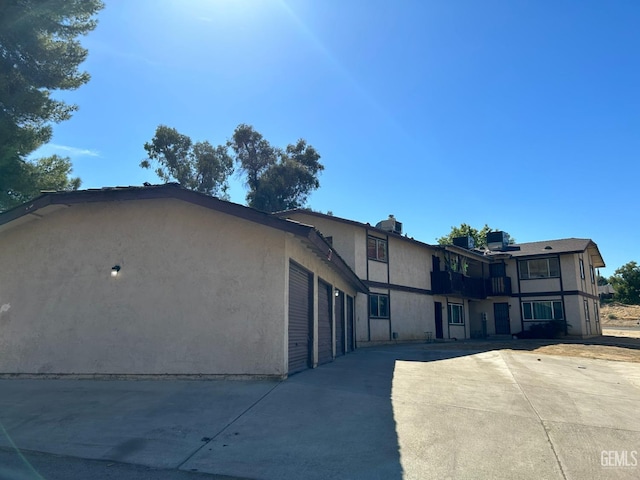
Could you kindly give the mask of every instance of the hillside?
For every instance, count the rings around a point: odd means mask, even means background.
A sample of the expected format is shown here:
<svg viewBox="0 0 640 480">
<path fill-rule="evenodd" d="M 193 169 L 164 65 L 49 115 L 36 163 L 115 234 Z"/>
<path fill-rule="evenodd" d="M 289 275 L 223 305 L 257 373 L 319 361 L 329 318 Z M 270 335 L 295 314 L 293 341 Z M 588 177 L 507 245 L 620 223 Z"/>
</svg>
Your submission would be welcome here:
<svg viewBox="0 0 640 480">
<path fill-rule="evenodd" d="M 624 326 L 626 327 L 635 326 L 640 322 L 640 305 L 626 305 L 618 303 L 614 303 L 610 304 L 601 305 L 601 321 L 603 327 Z"/>
</svg>

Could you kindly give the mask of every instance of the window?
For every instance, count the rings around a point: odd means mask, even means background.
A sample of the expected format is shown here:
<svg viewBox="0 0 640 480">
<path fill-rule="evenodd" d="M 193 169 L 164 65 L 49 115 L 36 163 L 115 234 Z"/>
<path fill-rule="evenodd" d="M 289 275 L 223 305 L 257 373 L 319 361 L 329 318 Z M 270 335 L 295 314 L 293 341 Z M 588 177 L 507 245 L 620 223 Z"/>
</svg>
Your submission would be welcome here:
<svg viewBox="0 0 640 480">
<path fill-rule="evenodd" d="M 595 274 L 593 265 L 590 265 L 590 275 L 591 283 L 594 284 L 595 284 Z"/>
<path fill-rule="evenodd" d="M 585 316 L 586 322 L 590 322 L 590 313 L 589 309 L 588 300 L 584 299 L 583 302 L 585 312 Z"/>
<path fill-rule="evenodd" d="M 448 320 L 450 324 L 460 324 L 460 325 L 464 324 L 464 313 L 462 304 L 458 304 L 448 303 Z"/>
<path fill-rule="evenodd" d="M 558 301 L 534 301 L 532 302 L 523 302 L 522 306 L 523 312 L 523 318 L 526 320 L 560 320 L 564 319 L 563 313 L 562 302 Z"/>
<path fill-rule="evenodd" d="M 557 257 L 550 257 L 541 259 L 523 260 L 519 261 L 520 279 L 529 279 L 548 278 L 559 277 L 560 273 L 559 268 L 559 261 Z"/>
<path fill-rule="evenodd" d="M 383 262 L 387 262 L 387 241 L 376 237 L 369 236 L 368 239 L 367 250 L 369 259 L 377 260 Z"/>
<path fill-rule="evenodd" d="M 598 301 L 594 301 L 594 315 L 596 324 L 598 324 L 600 320 L 599 317 Z"/>
<path fill-rule="evenodd" d="M 389 296 L 382 294 L 369 294 L 370 312 L 370 316 L 373 318 L 389 318 Z"/>
<path fill-rule="evenodd" d="M 585 275 L 584 264 L 583 259 L 580 258 L 579 260 L 580 274 L 581 279 L 585 279 Z"/>
</svg>

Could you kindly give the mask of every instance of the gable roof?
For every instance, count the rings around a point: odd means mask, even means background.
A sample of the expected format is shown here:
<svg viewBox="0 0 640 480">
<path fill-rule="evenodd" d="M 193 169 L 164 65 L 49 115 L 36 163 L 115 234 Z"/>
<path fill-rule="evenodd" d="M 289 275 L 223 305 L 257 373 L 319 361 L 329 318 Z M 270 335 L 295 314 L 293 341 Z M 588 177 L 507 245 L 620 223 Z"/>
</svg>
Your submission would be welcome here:
<svg viewBox="0 0 640 480">
<path fill-rule="evenodd" d="M 282 218 L 286 218 L 290 215 L 295 214 L 302 214 L 325 219 L 365 229 L 371 232 L 386 235 L 390 238 L 394 238 L 421 246 L 425 247 L 438 248 L 439 246 L 428 244 L 408 236 L 399 234 L 375 227 L 368 223 L 364 223 L 318 212 L 301 208 L 294 209 L 277 212 L 274 212 L 272 215 Z"/>
<path fill-rule="evenodd" d="M 504 252 L 497 251 L 496 254 L 506 253 L 513 257 L 518 257 L 559 254 L 580 253 L 587 251 L 591 257 L 593 266 L 597 268 L 605 267 L 604 261 L 595 242 L 590 239 L 570 238 L 563 239 L 531 242 L 512 245 Z"/>
<path fill-rule="evenodd" d="M 7 226 L 39 218 L 54 210 L 76 204 L 166 198 L 174 198 L 272 228 L 290 233 L 300 238 L 314 253 L 346 279 L 359 292 L 369 292 L 367 287 L 326 240 L 318 230 L 311 226 L 258 211 L 252 208 L 186 189 L 174 182 L 160 185 L 116 187 L 71 191 L 44 192 L 40 197 L 0 214 L 0 232 Z"/>
</svg>

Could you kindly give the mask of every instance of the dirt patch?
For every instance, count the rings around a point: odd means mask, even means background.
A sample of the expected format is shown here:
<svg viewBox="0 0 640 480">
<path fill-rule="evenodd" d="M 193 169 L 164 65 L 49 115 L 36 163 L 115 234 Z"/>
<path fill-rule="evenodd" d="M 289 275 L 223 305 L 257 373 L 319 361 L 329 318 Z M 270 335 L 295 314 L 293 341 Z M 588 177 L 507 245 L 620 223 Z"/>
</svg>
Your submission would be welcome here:
<svg viewBox="0 0 640 480">
<path fill-rule="evenodd" d="M 440 343 L 434 343 L 424 348 L 439 350 L 467 350 L 476 352 L 502 350 L 535 354 L 540 355 L 553 355 L 618 361 L 640 363 L 640 331 L 606 329 L 603 336 L 581 340 L 566 338 L 555 340 L 505 340 L 467 341 Z"/>
<path fill-rule="evenodd" d="M 618 303 L 603 304 L 600 309 L 600 316 L 603 327 L 623 326 L 625 327 L 636 326 L 640 321 L 640 305 L 626 305 Z"/>
<path fill-rule="evenodd" d="M 542 346 L 529 351 L 528 353 L 540 355 L 547 355 L 566 356 L 627 362 L 640 363 L 640 350 L 633 348 L 606 345 L 562 344 Z M 510 351 L 517 351 L 512 349 Z"/>
</svg>

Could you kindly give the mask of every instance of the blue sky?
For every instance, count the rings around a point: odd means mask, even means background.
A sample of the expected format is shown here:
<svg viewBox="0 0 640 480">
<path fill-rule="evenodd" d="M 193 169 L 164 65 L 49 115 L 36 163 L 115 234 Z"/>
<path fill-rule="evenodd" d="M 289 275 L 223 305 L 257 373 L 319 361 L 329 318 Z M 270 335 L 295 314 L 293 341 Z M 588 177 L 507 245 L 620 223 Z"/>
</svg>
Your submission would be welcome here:
<svg viewBox="0 0 640 480">
<path fill-rule="evenodd" d="M 608 266 L 600 272 L 607 276 L 629 260 L 640 261 L 639 155 L 640 144 L 640 1 L 512 0 L 386 0 L 107 0 L 96 30 L 82 40 L 91 53 L 83 66 L 93 78 L 79 90 L 55 95 L 80 106 L 72 119 L 55 126 L 53 142 L 36 153 L 69 155 L 84 188 L 160 182 L 151 171 L 138 167 L 144 156 L 143 144 L 152 138 L 158 124 L 166 124 L 197 140 L 224 143 L 239 123 L 250 123 L 274 145 L 283 147 L 303 137 L 320 152 L 325 169 L 320 178 L 321 188 L 310 197 L 309 206 L 317 210 L 372 224 L 394 213 L 408 235 L 431 244 L 460 222 L 506 230 L 519 242 L 572 237 L 591 238 L 598 244 Z M 245 203 L 241 179 L 233 179 L 231 201 Z"/>
</svg>

